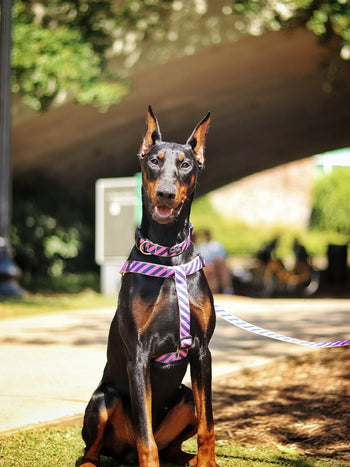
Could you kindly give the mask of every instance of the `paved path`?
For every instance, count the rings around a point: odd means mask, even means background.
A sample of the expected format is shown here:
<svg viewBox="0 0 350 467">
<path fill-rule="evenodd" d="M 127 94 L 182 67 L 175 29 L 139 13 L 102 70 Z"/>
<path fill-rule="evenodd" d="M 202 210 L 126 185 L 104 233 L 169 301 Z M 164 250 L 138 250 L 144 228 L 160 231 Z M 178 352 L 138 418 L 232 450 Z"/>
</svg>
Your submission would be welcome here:
<svg viewBox="0 0 350 467">
<path fill-rule="evenodd" d="M 0 432 L 10 432 L 19 428 L 82 414 L 89 399 L 101 376 L 105 361 L 106 340 L 110 322 L 115 310 L 101 309 L 59 313 L 0 321 L 0 414 Z M 303 339 L 323 341 L 343 339 L 350 336 L 350 300 L 303 299 L 263 300 L 239 297 L 217 296 L 216 302 L 241 318 L 265 328 Z M 264 338 L 239 329 L 218 318 L 216 331 L 211 344 L 213 359 L 213 371 L 214 379 L 223 374 L 270 361 L 275 358 L 305 352 L 307 348 Z"/>
</svg>

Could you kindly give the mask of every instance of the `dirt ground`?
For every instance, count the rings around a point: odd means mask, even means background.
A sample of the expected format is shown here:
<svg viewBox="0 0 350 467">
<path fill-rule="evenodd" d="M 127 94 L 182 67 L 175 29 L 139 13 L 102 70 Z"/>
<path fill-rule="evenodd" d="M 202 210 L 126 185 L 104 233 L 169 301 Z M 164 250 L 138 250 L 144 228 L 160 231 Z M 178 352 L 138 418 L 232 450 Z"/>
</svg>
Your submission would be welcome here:
<svg viewBox="0 0 350 467">
<path fill-rule="evenodd" d="M 350 346 L 339 348 L 317 350 L 298 357 L 283 359 L 263 367 L 247 370 L 215 382 L 213 389 L 213 407 L 216 424 L 216 440 L 229 440 L 234 443 L 272 446 L 282 445 L 301 453 L 325 458 L 338 459 L 350 463 Z"/>
</svg>

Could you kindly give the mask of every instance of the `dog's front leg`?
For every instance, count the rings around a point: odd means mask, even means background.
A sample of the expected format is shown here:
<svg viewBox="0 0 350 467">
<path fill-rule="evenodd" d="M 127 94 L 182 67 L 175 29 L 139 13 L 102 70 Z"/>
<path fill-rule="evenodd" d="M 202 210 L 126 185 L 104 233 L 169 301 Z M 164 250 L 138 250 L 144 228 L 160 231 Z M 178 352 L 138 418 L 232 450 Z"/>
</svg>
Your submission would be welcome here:
<svg viewBox="0 0 350 467">
<path fill-rule="evenodd" d="M 201 344 L 197 352 L 191 355 L 191 369 L 192 389 L 197 413 L 198 423 L 198 452 L 197 457 L 190 461 L 190 465 L 194 467 L 214 467 L 217 465 L 215 461 L 215 446 L 214 425 L 212 407 L 212 396 L 211 381 L 212 377 L 211 370 L 211 354 L 207 344 Z"/>
<path fill-rule="evenodd" d="M 148 356 L 144 354 L 140 348 L 134 357 L 128 361 L 128 370 L 130 390 L 134 424 L 134 429 L 136 437 L 136 441 L 140 467 L 159 467 L 159 460 L 158 449 L 154 437 L 152 427 L 152 393 L 150 375 L 150 365 Z"/>
</svg>

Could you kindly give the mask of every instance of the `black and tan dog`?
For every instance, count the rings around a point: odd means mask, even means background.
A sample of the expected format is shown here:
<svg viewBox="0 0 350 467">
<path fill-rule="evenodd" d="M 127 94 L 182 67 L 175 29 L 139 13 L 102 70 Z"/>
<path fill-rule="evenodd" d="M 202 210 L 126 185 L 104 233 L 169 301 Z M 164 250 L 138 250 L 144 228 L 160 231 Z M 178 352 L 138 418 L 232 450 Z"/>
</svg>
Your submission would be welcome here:
<svg viewBox="0 0 350 467">
<path fill-rule="evenodd" d="M 150 107 L 147 116 L 147 128 L 139 153 L 143 183 L 142 193 L 143 209 L 142 223 L 136 233 L 136 242 L 124 269 L 117 311 L 111 324 L 108 341 L 107 360 L 102 379 L 87 406 L 82 434 L 87 447 L 82 465 L 86 467 L 98 464 L 100 453 L 117 458 L 120 462 L 129 463 L 138 462 L 141 467 L 159 466 L 159 458 L 179 464 L 201 467 L 215 466 L 215 446 L 211 396 L 211 356 L 208 345 L 215 326 L 213 299 L 201 267 L 192 269 L 198 258 L 190 240 L 191 230 L 189 215 L 198 176 L 204 164 L 204 146 L 210 119 L 209 114 L 199 123 L 185 144 L 163 142 L 156 117 Z M 172 271 L 182 265 L 186 271 L 187 302 L 190 313 L 189 335 L 184 336 L 180 314 L 179 291 Z M 187 454 L 181 450 L 182 442 L 196 434 L 198 438 L 198 455 Z M 191 371 L 192 390 L 181 384 L 189 362 Z M 137 267 L 144 268 L 146 262 L 148 269 L 157 269 L 158 273 L 150 275 L 138 272 Z"/>
</svg>

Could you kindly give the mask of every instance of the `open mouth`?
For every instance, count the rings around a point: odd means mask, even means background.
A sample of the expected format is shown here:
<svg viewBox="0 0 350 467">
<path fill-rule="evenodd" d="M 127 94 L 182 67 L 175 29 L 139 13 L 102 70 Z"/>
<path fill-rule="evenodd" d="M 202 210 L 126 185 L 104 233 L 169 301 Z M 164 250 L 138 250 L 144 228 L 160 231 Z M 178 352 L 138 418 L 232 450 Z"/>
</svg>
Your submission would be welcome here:
<svg viewBox="0 0 350 467">
<path fill-rule="evenodd" d="M 159 223 L 169 223 L 173 221 L 177 216 L 180 212 L 183 205 L 183 203 L 179 203 L 181 204 L 176 208 L 172 208 L 165 205 L 155 206 L 151 204 L 151 206 L 152 218 Z"/>
<path fill-rule="evenodd" d="M 157 217 L 166 219 L 170 217 L 172 213 L 173 209 L 166 206 L 155 206 L 154 211 L 154 212 Z"/>
</svg>

